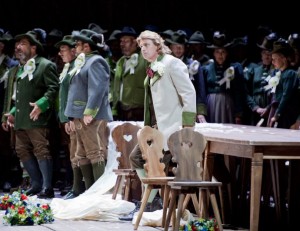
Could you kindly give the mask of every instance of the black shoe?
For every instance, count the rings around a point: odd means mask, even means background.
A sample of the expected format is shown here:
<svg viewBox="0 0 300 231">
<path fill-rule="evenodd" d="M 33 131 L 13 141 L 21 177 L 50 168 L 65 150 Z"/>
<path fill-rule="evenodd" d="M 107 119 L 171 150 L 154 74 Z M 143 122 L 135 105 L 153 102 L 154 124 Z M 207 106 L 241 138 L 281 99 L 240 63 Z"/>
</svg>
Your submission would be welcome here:
<svg viewBox="0 0 300 231">
<path fill-rule="evenodd" d="M 132 221 L 135 213 L 139 211 L 140 210 L 141 202 L 139 201 L 132 201 L 135 203 L 136 207 L 134 210 L 127 214 L 119 217 L 119 220 L 126 221 Z M 145 208 L 144 212 L 150 212 L 150 209 L 151 203 L 147 203 L 147 204 Z"/>
<path fill-rule="evenodd" d="M 32 196 L 37 194 L 42 190 L 39 188 L 30 188 L 24 192 L 27 196 Z"/>
<path fill-rule="evenodd" d="M 51 188 L 44 188 L 38 195 L 37 194 L 38 198 L 54 198 L 54 190 Z"/>
<path fill-rule="evenodd" d="M 78 194 L 73 191 L 69 191 L 64 197 L 63 199 L 65 200 L 69 199 L 72 199 L 78 196 Z"/>
</svg>

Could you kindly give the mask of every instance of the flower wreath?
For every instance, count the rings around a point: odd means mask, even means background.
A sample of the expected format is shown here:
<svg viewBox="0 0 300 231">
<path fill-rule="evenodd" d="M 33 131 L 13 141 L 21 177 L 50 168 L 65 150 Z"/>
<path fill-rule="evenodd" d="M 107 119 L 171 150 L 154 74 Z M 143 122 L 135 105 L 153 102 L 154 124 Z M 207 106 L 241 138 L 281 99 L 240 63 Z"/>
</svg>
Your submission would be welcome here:
<svg viewBox="0 0 300 231">
<path fill-rule="evenodd" d="M 194 220 L 190 222 L 189 223 L 184 225 L 179 228 L 180 231 L 217 231 L 219 230 L 216 219 L 215 218 L 207 219 L 206 219 L 201 218 Z"/>
<path fill-rule="evenodd" d="M 159 55 L 161 56 L 158 56 L 157 60 L 156 60 L 152 63 L 150 65 L 147 69 L 146 72 L 148 77 L 151 79 L 155 77 L 156 77 L 160 78 L 164 73 L 165 65 L 161 62 L 160 61 L 162 60 L 163 56 Z"/>
<path fill-rule="evenodd" d="M 24 194 L 18 191 L 14 191 L 12 195 L 6 194 L 0 197 L 0 210 L 6 210 L 5 214 L 3 217 L 3 223 L 6 225 L 38 225 L 48 223 L 52 223 L 54 220 L 52 211 L 50 207 L 47 203 L 41 204 L 33 197 L 29 197 Z"/>
</svg>

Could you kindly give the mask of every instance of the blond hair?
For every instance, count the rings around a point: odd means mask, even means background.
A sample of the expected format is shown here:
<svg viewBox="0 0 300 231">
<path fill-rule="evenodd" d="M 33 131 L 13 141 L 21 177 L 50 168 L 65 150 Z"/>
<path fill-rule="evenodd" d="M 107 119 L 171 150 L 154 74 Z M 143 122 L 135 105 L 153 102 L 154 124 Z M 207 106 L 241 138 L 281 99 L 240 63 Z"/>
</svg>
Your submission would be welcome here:
<svg viewBox="0 0 300 231">
<path fill-rule="evenodd" d="M 153 41 L 154 45 L 156 45 L 158 48 L 158 54 L 170 54 L 171 52 L 171 51 L 168 46 L 166 46 L 162 37 L 157 33 L 152 31 L 146 30 L 142 32 L 141 32 L 139 36 L 138 36 L 136 40 L 139 46 L 142 39 L 149 39 Z"/>
</svg>

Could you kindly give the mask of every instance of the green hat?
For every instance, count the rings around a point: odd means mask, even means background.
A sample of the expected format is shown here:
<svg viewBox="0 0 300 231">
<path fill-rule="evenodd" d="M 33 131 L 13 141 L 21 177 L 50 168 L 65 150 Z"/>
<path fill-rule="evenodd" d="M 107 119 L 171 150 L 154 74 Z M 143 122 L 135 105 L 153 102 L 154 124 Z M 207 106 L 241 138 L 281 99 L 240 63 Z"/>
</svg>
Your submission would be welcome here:
<svg viewBox="0 0 300 231">
<path fill-rule="evenodd" d="M 55 46 L 57 48 L 58 48 L 62 45 L 68 45 L 70 47 L 75 47 L 76 43 L 75 40 L 72 35 L 65 35 L 62 40 L 56 43 Z"/>
<path fill-rule="evenodd" d="M 31 44 L 36 45 L 42 52 L 43 50 L 43 46 L 39 38 L 39 33 L 36 31 L 28 31 L 27 33 L 18 35 L 15 38 L 16 42 L 17 42 L 24 38 L 28 39 L 28 40 Z"/>
<path fill-rule="evenodd" d="M 172 34 L 170 38 L 166 38 L 166 42 L 168 42 L 170 44 L 176 44 L 185 45 L 187 42 L 187 38 L 186 38 L 187 36 L 185 32 L 181 30 L 178 30 Z"/>
<path fill-rule="evenodd" d="M 73 37 L 74 40 L 79 40 L 85 42 L 89 44 L 93 47 L 98 48 L 103 48 L 104 46 L 104 38 L 103 34 L 95 33 L 97 32 L 87 29 L 82 29 L 78 34 L 74 34 Z"/>
<path fill-rule="evenodd" d="M 207 45 L 207 42 L 205 41 L 203 33 L 200 31 L 195 31 L 191 36 L 188 41 L 187 43 L 190 44 L 203 44 Z"/>
</svg>

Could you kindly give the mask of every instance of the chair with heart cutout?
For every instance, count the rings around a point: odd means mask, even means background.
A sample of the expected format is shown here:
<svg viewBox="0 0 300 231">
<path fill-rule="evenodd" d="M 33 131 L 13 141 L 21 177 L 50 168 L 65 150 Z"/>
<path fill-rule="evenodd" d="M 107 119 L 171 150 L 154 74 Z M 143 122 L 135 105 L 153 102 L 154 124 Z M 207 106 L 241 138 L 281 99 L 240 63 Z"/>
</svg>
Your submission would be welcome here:
<svg viewBox="0 0 300 231">
<path fill-rule="evenodd" d="M 112 199 L 116 199 L 116 196 L 120 188 L 122 181 L 123 176 L 124 178 L 124 186 L 122 192 L 122 199 L 129 201 L 130 199 L 131 190 L 131 185 L 134 180 L 140 180 L 137 176 L 136 171 L 131 168 L 129 160 L 129 156 L 131 152 L 137 143 L 137 133 L 140 127 L 129 122 L 124 123 L 119 125 L 114 128 L 112 132 L 112 138 L 116 146 L 116 150 L 121 153 L 118 159 L 119 164 L 117 169 L 112 170 L 117 176 L 117 178 L 112 197 Z M 141 185 L 140 181 L 138 185 Z"/>
<path fill-rule="evenodd" d="M 205 181 L 203 178 L 204 167 L 203 169 L 203 153 L 206 147 L 207 142 L 202 134 L 193 130 L 192 128 L 182 128 L 182 129 L 173 133 L 168 140 L 168 146 L 172 155 L 172 161 L 178 164 L 173 170 L 175 177 L 173 181 L 168 182 L 168 186 L 170 187 L 171 195 L 171 199 L 169 204 L 169 208 L 165 226 L 165 231 L 167 231 L 170 223 L 171 216 L 175 213 L 176 202 L 178 196 L 178 206 L 176 218 L 173 230 L 179 230 L 180 222 L 183 213 L 184 201 L 187 195 L 192 195 L 194 207 L 198 217 L 201 217 L 200 208 L 199 203 L 196 196 L 203 192 L 208 194 L 211 203 L 214 215 L 218 225 L 218 230 L 222 231 L 223 229 L 219 210 L 215 194 L 215 192 L 222 184 L 221 182 L 211 181 Z M 203 204 L 204 217 L 205 219 L 209 217 L 206 196 L 202 196 Z"/>
</svg>

